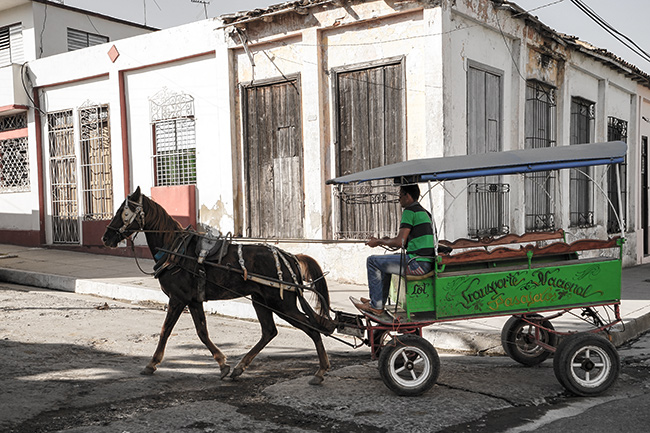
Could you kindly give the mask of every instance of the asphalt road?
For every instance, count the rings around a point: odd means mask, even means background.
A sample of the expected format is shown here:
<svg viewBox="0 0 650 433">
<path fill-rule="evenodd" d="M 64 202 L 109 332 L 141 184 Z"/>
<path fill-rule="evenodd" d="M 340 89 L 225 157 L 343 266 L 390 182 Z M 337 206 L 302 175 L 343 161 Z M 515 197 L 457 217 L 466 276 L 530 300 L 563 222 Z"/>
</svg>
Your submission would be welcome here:
<svg viewBox="0 0 650 433">
<path fill-rule="evenodd" d="M 386 388 L 366 346 L 354 350 L 337 341 L 325 339 L 332 366 L 322 386 L 311 386 L 307 383 L 317 368 L 317 357 L 311 341 L 297 329 L 281 327 L 279 334 L 238 380 L 219 379 L 219 368 L 195 334 L 190 315 L 184 313 L 174 331 L 163 362 L 154 376 L 139 375 L 154 350 L 165 312 L 159 305 L 140 305 L 83 295 L 37 289 L 0 283 L 0 432 L 163 432 L 262 431 L 285 432 L 321 431 L 326 432 L 524 432 L 553 432 L 579 428 L 593 432 L 644 431 L 650 423 L 650 416 L 646 409 L 649 402 L 650 340 L 647 336 L 619 350 L 623 361 L 622 375 L 612 388 L 599 397 L 583 398 L 569 396 L 555 378 L 550 360 L 537 367 L 526 368 L 505 357 L 462 356 L 440 353 L 441 370 L 438 382 L 428 393 L 416 398 L 398 397 Z M 233 366 L 259 338 L 259 326 L 254 322 L 207 316 L 211 338 L 228 356 Z"/>
</svg>

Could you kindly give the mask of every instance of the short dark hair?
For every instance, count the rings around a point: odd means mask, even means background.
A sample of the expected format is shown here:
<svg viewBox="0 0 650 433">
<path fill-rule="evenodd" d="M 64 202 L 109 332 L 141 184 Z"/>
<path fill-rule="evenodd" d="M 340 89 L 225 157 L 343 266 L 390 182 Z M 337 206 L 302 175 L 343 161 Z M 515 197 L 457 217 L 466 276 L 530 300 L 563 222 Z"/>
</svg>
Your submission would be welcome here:
<svg viewBox="0 0 650 433">
<path fill-rule="evenodd" d="M 400 186 L 400 190 L 404 193 L 409 195 L 414 199 L 412 200 L 418 201 L 420 196 L 420 190 L 418 185 L 416 184 L 412 184 L 410 185 L 402 185 Z"/>
</svg>

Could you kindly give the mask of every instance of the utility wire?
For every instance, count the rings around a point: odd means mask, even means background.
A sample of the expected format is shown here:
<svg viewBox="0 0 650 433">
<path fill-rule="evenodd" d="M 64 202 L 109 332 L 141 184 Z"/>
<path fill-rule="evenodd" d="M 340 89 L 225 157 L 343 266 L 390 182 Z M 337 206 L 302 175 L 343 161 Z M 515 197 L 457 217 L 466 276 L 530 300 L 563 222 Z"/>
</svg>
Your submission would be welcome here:
<svg viewBox="0 0 650 433">
<path fill-rule="evenodd" d="M 597 24 L 625 46 L 644 60 L 650 62 L 650 54 L 630 38 L 615 28 L 606 21 L 581 0 L 570 0 L 573 4 Z"/>
</svg>

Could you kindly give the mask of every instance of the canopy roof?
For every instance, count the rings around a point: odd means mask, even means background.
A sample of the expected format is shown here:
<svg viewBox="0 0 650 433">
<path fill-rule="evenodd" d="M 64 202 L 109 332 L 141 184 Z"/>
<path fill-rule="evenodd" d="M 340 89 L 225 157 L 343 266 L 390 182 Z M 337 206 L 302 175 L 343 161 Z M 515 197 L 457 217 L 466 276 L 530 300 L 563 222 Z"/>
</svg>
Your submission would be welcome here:
<svg viewBox="0 0 650 433">
<path fill-rule="evenodd" d="M 409 160 L 335 178 L 326 181 L 327 184 L 346 184 L 393 178 L 396 183 L 401 184 L 458 179 L 474 177 L 532 172 L 618 163 L 623 162 L 627 149 L 626 143 L 619 141 L 610 142 L 497 152 L 469 155 Z"/>
</svg>

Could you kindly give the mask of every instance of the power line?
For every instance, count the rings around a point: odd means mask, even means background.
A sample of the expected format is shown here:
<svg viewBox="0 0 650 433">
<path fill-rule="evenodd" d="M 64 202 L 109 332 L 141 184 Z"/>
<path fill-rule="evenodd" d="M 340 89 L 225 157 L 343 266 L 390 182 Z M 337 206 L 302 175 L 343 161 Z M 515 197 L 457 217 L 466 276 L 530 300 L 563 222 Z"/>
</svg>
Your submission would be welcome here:
<svg viewBox="0 0 650 433">
<path fill-rule="evenodd" d="M 571 0 L 571 2 L 597 24 L 625 46 L 644 60 L 650 62 L 650 54 L 642 48 L 630 38 L 615 28 L 606 21 L 581 0 Z"/>
</svg>

